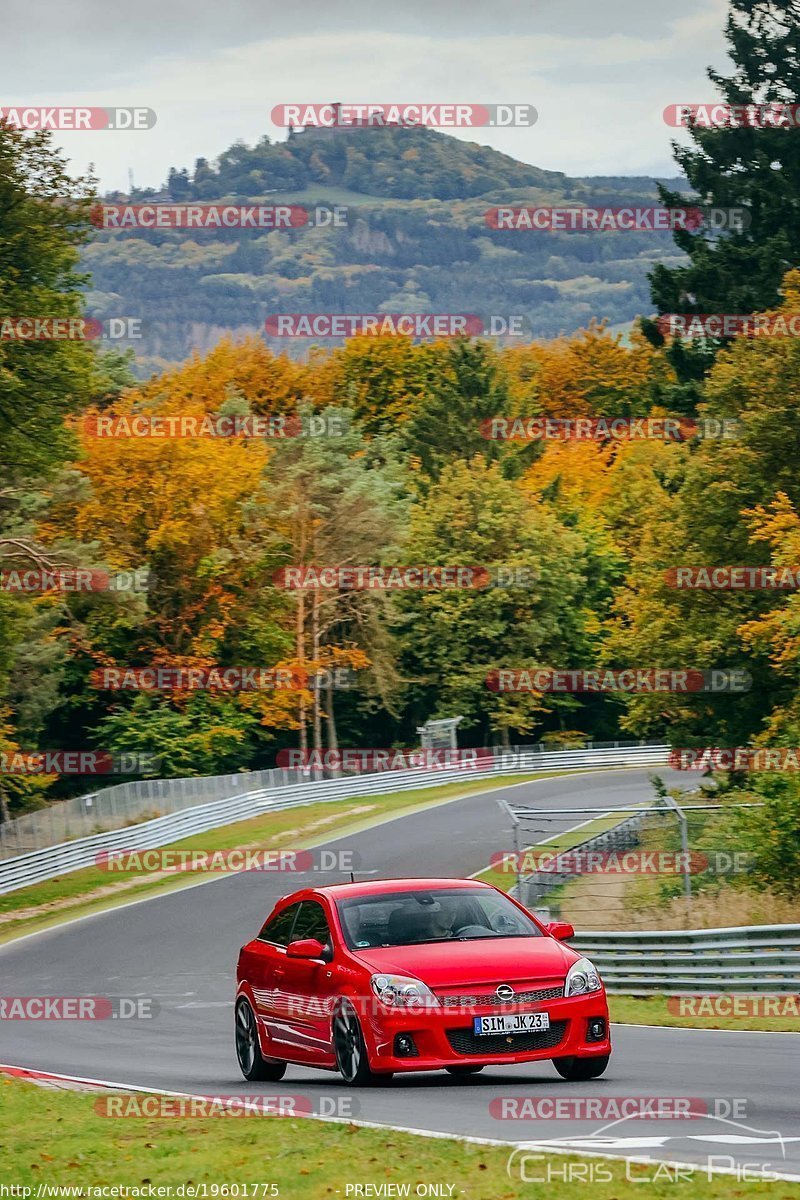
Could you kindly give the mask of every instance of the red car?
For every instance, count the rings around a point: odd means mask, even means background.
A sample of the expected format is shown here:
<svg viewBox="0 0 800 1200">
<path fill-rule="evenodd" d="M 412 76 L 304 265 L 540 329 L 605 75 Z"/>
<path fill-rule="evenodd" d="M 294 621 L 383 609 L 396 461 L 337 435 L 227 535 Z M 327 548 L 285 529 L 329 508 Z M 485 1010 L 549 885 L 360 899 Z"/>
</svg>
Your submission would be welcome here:
<svg viewBox="0 0 800 1200">
<path fill-rule="evenodd" d="M 234 1038 L 241 1071 L 247 1080 L 280 1080 L 288 1062 L 339 1071 L 348 1083 L 359 1085 L 386 1080 L 395 1072 L 444 1069 L 455 1075 L 470 1075 L 487 1066 L 552 1059 L 559 1074 L 567 1080 L 590 1080 L 603 1074 L 611 1051 L 607 1002 L 602 982 L 591 962 L 562 943 L 575 932 L 569 924 L 543 925 L 507 894 L 476 880 L 436 879 L 397 879 L 303 889 L 279 900 L 257 937 L 241 949 L 238 964 Z"/>
</svg>

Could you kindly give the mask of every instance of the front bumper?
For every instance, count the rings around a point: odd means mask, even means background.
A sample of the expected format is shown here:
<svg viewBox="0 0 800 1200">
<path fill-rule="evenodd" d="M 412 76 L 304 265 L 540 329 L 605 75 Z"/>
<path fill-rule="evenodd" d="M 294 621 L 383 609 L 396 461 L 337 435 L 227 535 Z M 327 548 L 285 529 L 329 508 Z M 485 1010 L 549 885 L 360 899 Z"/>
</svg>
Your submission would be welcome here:
<svg viewBox="0 0 800 1200">
<path fill-rule="evenodd" d="M 463 1008 L 429 1008 L 414 1011 L 382 1006 L 362 1023 L 372 1069 L 377 1072 L 394 1072 L 432 1070 L 461 1065 L 499 1065 L 529 1062 L 569 1056 L 598 1057 L 610 1054 L 611 1048 L 606 995 L 601 991 L 585 996 L 566 998 L 506 1008 L 506 1012 L 547 1012 L 550 1018 L 550 1030 L 525 1034 L 477 1036 L 473 1034 L 473 1017 L 497 1015 L 498 1009 L 486 1006 Z M 596 1018 L 605 1019 L 606 1036 L 601 1041 L 589 1040 L 589 1022 Z M 410 1035 L 417 1053 L 413 1055 L 398 1055 L 396 1035 Z"/>
</svg>

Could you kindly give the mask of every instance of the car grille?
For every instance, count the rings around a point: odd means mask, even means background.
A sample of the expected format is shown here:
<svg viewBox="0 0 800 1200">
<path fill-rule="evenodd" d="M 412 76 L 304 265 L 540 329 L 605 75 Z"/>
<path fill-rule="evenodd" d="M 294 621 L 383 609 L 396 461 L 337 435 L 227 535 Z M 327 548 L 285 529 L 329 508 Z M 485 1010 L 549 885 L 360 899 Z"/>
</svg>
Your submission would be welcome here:
<svg viewBox="0 0 800 1200">
<path fill-rule="evenodd" d="M 512 1054 L 555 1047 L 563 1040 L 566 1031 L 567 1020 L 553 1022 L 548 1030 L 512 1035 L 503 1034 L 482 1036 L 476 1036 L 470 1028 L 447 1029 L 446 1033 L 449 1042 L 455 1053 L 463 1055 L 479 1055 Z"/>
<path fill-rule="evenodd" d="M 564 989 L 563 984 L 558 986 L 517 992 L 509 1000 L 504 1000 L 497 996 L 495 991 L 483 994 L 443 995 L 438 996 L 441 1005 L 445 1007 L 504 1006 L 563 998 Z"/>
</svg>

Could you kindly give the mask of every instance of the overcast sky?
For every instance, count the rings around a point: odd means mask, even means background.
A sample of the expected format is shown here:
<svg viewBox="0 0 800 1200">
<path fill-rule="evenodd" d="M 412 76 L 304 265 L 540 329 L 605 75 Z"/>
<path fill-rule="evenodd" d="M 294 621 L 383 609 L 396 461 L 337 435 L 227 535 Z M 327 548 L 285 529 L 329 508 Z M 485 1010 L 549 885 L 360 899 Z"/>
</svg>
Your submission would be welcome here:
<svg viewBox="0 0 800 1200">
<path fill-rule="evenodd" d="M 154 0 L 125 5 L 98 0 L 2 0 L 0 55 L 1 105 L 142 105 L 157 111 L 157 125 L 149 131 L 56 134 L 77 173 L 94 163 L 102 189 L 126 189 L 130 167 L 138 186 L 161 186 L 170 166 L 191 167 L 198 156 L 212 158 L 239 138 L 251 144 L 265 133 L 277 140 L 286 135 L 269 121 L 272 107 L 280 103 L 329 101 L 533 103 L 540 115 L 533 129 L 459 131 L 457 135 L 492 146 L 525 162 L 571 174 L 676 174 L 662 112 L 666 104 L 714 99 L 705 67 L 730 68 L 723 39 L 726 0 L 607 0 L 407 0 L 388 6 L 369 0 Z"/>
</svg>

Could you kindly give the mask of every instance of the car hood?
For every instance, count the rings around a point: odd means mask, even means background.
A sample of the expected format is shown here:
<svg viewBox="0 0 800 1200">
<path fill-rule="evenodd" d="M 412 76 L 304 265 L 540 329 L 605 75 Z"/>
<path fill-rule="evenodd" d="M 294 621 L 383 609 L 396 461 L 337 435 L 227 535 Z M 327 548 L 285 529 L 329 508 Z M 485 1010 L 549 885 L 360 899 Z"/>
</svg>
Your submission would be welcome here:
<svg viewBox="0 0 800 1200">
<path fill-rule="evenodd" d="M 504 982 L 564 979 L 569 968 L 580 956 L 554 938 L 546 937 L 482 939 L 354 950 L 356 957 L 374 971 L 414 976 L 433 988 Z"/>
</svg>

